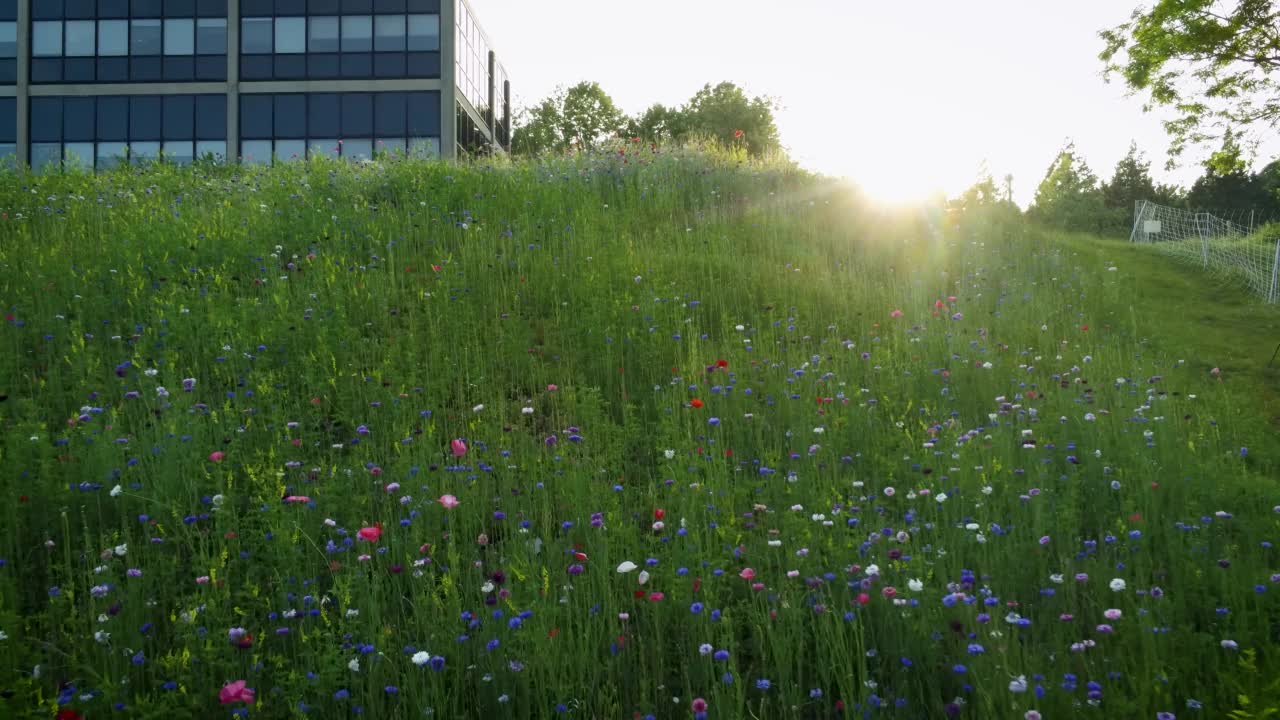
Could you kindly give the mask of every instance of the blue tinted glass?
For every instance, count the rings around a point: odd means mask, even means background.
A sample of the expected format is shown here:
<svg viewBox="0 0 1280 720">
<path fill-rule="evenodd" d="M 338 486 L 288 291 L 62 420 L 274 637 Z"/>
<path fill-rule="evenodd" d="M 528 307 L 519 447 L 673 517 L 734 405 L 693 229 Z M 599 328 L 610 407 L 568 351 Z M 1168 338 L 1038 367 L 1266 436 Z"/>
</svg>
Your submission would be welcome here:
<svg viewBox="0 0 1280 720">
<path fill-rule="evenodd" d="M 402 137 L 406 135 L 406 93 L 392 92 L 385 92 L 374 95 L 374 135 L 380 137 Z"/>
<path fill-rule="evenodd" d="M 76 18 L 87 19 L 95 17 L 96 9 L 96 4 L 95 0 L 65 0 L 65 16 L 72 19 Z"/>
<path fill-rule="evenodd" d="M 127 18 L 129 15 L 129 0 L 97 0 L 97 12 L 96 14 L 98 18 Z"/>
<path fill-rule="evenodd" d="M 133 17 L 160 17 L 163 13 L 163 6 L 161 0 L 131 0 L 131 13 Z"/>
<path fill-rule="evenodd" d="M 62 123 L 62 98 L 52 97 L 36 97 L 31 99 L 30 116 L 30 133 L 32 142 L 56 142 L 61 140 Z"/>
<path fill-rule="evenodd" d="M 271 138 L 273 130 L 273 98 L 269 95 L 240 95 L 240 135 L 245 138 Z"/>
<path fill-rule="evenodd" d="M 62 78 L 62 62 L 60 59 L 48 58 L 32 58 L 30 62 L 30 72 L 31 82 L 35 83 L 48 82 L 60 82 Z"/>
<path fill-rule="evenodd" d="M 222 140 L 226 138 L 226 95 L 203 95 L 195 97 L 196 125 L 196 138 L 202 140 Z"/>
<path fill-rule="evenodd" d="M 0 142 L 7 143 L 12 143 L 16 142 L 16 98 L 0 98 Z"/>
<path fill-rule="evenodd" d="M 274 97 L 274 138 L 306 138 L 306 96 L 299 94 L 281 94 Z"/>
<path fill-rule="evenodd" d="M 193 17 L 196 13 L 196 0 L 164 0 L 163 4 L 165 16 L 170 18 L 185 17 Z"/>
<path fill-rule="evenodd" d="M 195 135 L 194 124 L 194 97 L 187 95 L 163 96 L 163 137 L 167 140 L 174 140 L 193 139 Z"/>
<path fill-rule="evenodd" d="M 440 105 L 439 92 L 411 92 L 407 98 L 408 130 L 407 135 L 416 137 L 438 135 L 440 131 Z"/>
<path fill-rule="evenodd" d="M 63 61 L 63 81 L 80 83 L 93 82 L 95 78 L 95 62 L 93 58 L 70 58 Z"/>
<path fill-rule="evenodd" d="M 96 124 L 98 139 L 104 141 L 127 141 L 128 135 L 129 97 L 125 96 L 104 96 L 97 99 L 96 108 L 97 120 Z"/>
<path fill-rule="evenodd" d="M 160 140 L 162 136 L 161 120 L 162 116 L 162 98 L 158 96 L 131 96 L 130 101 L 130 141 L 149 141 Z"/>
<path fill-rule="evenodd" d="M 227 17 L 227 0 L 198 0 L 197 9 L 199 17 Z"/>
<path fill-rule="evenodd" d="M 339 95 L 333 94 L 313 94 L 308 97 L 308 135 L 313 138 L 337 138 L 341 136 L 340 114 L 341 110 Z"/>
<path fill-rule="evenodd" d="M 346 138 L 359 137 L 370 137 L 373 133 L 373 103 L 371 95 L 363 93 L 350 93 L 342 95 L 342 137 Z"/>
<path fill-rule="evenodd" d="M 64 99 L 63 112 L 64 127 L 63 134 L 63 139 L 70 142 L 95 140 L 95 97 L 69 97 Z"/>
</svg>

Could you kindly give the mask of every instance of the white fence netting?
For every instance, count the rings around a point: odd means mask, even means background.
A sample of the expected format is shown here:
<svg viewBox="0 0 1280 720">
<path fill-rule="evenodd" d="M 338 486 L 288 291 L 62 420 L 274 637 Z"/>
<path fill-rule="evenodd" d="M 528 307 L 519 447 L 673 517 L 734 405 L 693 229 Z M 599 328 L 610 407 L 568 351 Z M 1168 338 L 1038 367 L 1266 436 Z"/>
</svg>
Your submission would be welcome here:
<svg viewBox="0 0 1280 720">
<path fill-rule="evenodd" d="M 1135 209 L 1135 220 L 1131 236 L 1131 242 L 1149 243 L 1159 251 L 1200 267 L 1220 281 L 1240 283 L 1267 302 L 1280 302 L 1280 240 L 1251 233 L 1249 228 L 1205 212 L 1196 212 L 1163 206 L 1146 201 L 1137 201 Z"/>
</svg>

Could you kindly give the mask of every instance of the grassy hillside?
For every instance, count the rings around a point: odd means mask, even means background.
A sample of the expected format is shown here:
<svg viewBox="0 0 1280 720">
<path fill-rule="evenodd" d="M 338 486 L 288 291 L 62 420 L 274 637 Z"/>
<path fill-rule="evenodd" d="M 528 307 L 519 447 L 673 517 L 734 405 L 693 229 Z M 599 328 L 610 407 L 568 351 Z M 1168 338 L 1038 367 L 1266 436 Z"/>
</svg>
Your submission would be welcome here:
<svg viewBox="0 0 1280 720">
<path fill-rule="evenodd" d="M 1276 371 L 1266 369 L 1279 315 L 1139 247 L 1037 233 L 1005 218 L 878 213 L 829 180 L 697 154 L 616 154 L 497 167 L 394 162 L 0 178 L 0 396 L 0 716 L 49 717 L 58 707 L 90 717 L 659 717 L 1154 717 L 1159 711 L 1207 717 L 1279 707 L 1280 585 Z"/>
</svg>

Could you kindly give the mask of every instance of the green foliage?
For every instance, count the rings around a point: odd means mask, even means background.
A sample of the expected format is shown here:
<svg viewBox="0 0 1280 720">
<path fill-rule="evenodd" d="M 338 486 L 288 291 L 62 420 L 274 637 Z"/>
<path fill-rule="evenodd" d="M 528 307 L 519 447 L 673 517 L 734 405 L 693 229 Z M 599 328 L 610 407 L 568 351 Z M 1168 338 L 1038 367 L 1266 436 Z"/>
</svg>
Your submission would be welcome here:
<svg viewBox="0 0 1280 720">
<path fill-rule="evenodd" d="M 1280 121 L 1280 88 L 1275 71 L 1280 70 L 1280 15 L 1273 0 L 1242 0 L 1226 3 L 1219 0 L 1158 0 L 1150 7 L 1138 7 L 1127 22 L 1099 32 L 1106 45 L 1098 57 L 1105 63 L 1107 77 L 1118 74 L 1131 92 L 1147 94 L 1148 107 L 1166 107 L 1177 114 L 1164 124 L 1171 139 L 1170 163 L 1188 147 L 1222 136 L 1222 127 L 1251 128 L 1260 134 L 1273 131 Z"/>
<path fill-rule="evenodd" d="M 538 155 L 550 152 L 563 152 L 571 148 L 590 150 L 609 138 L 617 136 L 622 130 L 624 117 L 611 98 L 596 82 L 583 81 L 565 90 L 558 90 L 550 97 L 543 100 L 518 118 L 512 140 L 513 152 L 524 155 Z"/>
<path fill-rule="evenodd" d="M 708 84 L 698 91 L 682 111 L 688 118 L 688 129 L 712 137 L 724 145 L 743 144 L 752 156 L 761 156 L 775 152 L 780 149 L 780 141 L 773 115 L 775 103 L 767 97 L 748 97 L 741 88 L 731 82 L 722 82 L 714 86 Z"/>
<path fill-rule="evenodd" d="M 1073 143 L 1069 143 L 1059 153 L 1036 190 L 1033 205 L 1027 210 L 1028 217 L 1046 227 L 1062 230 L 1086 232 L 1104 232 L 1108 226 L 1106 209 L 1098 180 L 1086 162 L 1076 151 Z"/>
</svg>

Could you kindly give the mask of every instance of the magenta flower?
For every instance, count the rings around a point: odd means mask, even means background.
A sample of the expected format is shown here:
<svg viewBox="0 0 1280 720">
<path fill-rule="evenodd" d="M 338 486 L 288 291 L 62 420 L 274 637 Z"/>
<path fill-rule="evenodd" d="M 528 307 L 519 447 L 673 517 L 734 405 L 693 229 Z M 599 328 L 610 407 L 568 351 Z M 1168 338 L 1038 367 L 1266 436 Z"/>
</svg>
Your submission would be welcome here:
<svg viewBox="0 0 1280 720">
<path fill-rule="evenodd" d="M 246 687 L 246 680 L 239 680 L 227 684 L 221 688 L 219 695 L 221 704 L 229 704 L 238 702 L 242 702 L 250 705 L 254 703 L 255 690 Z"/>
</svg>

